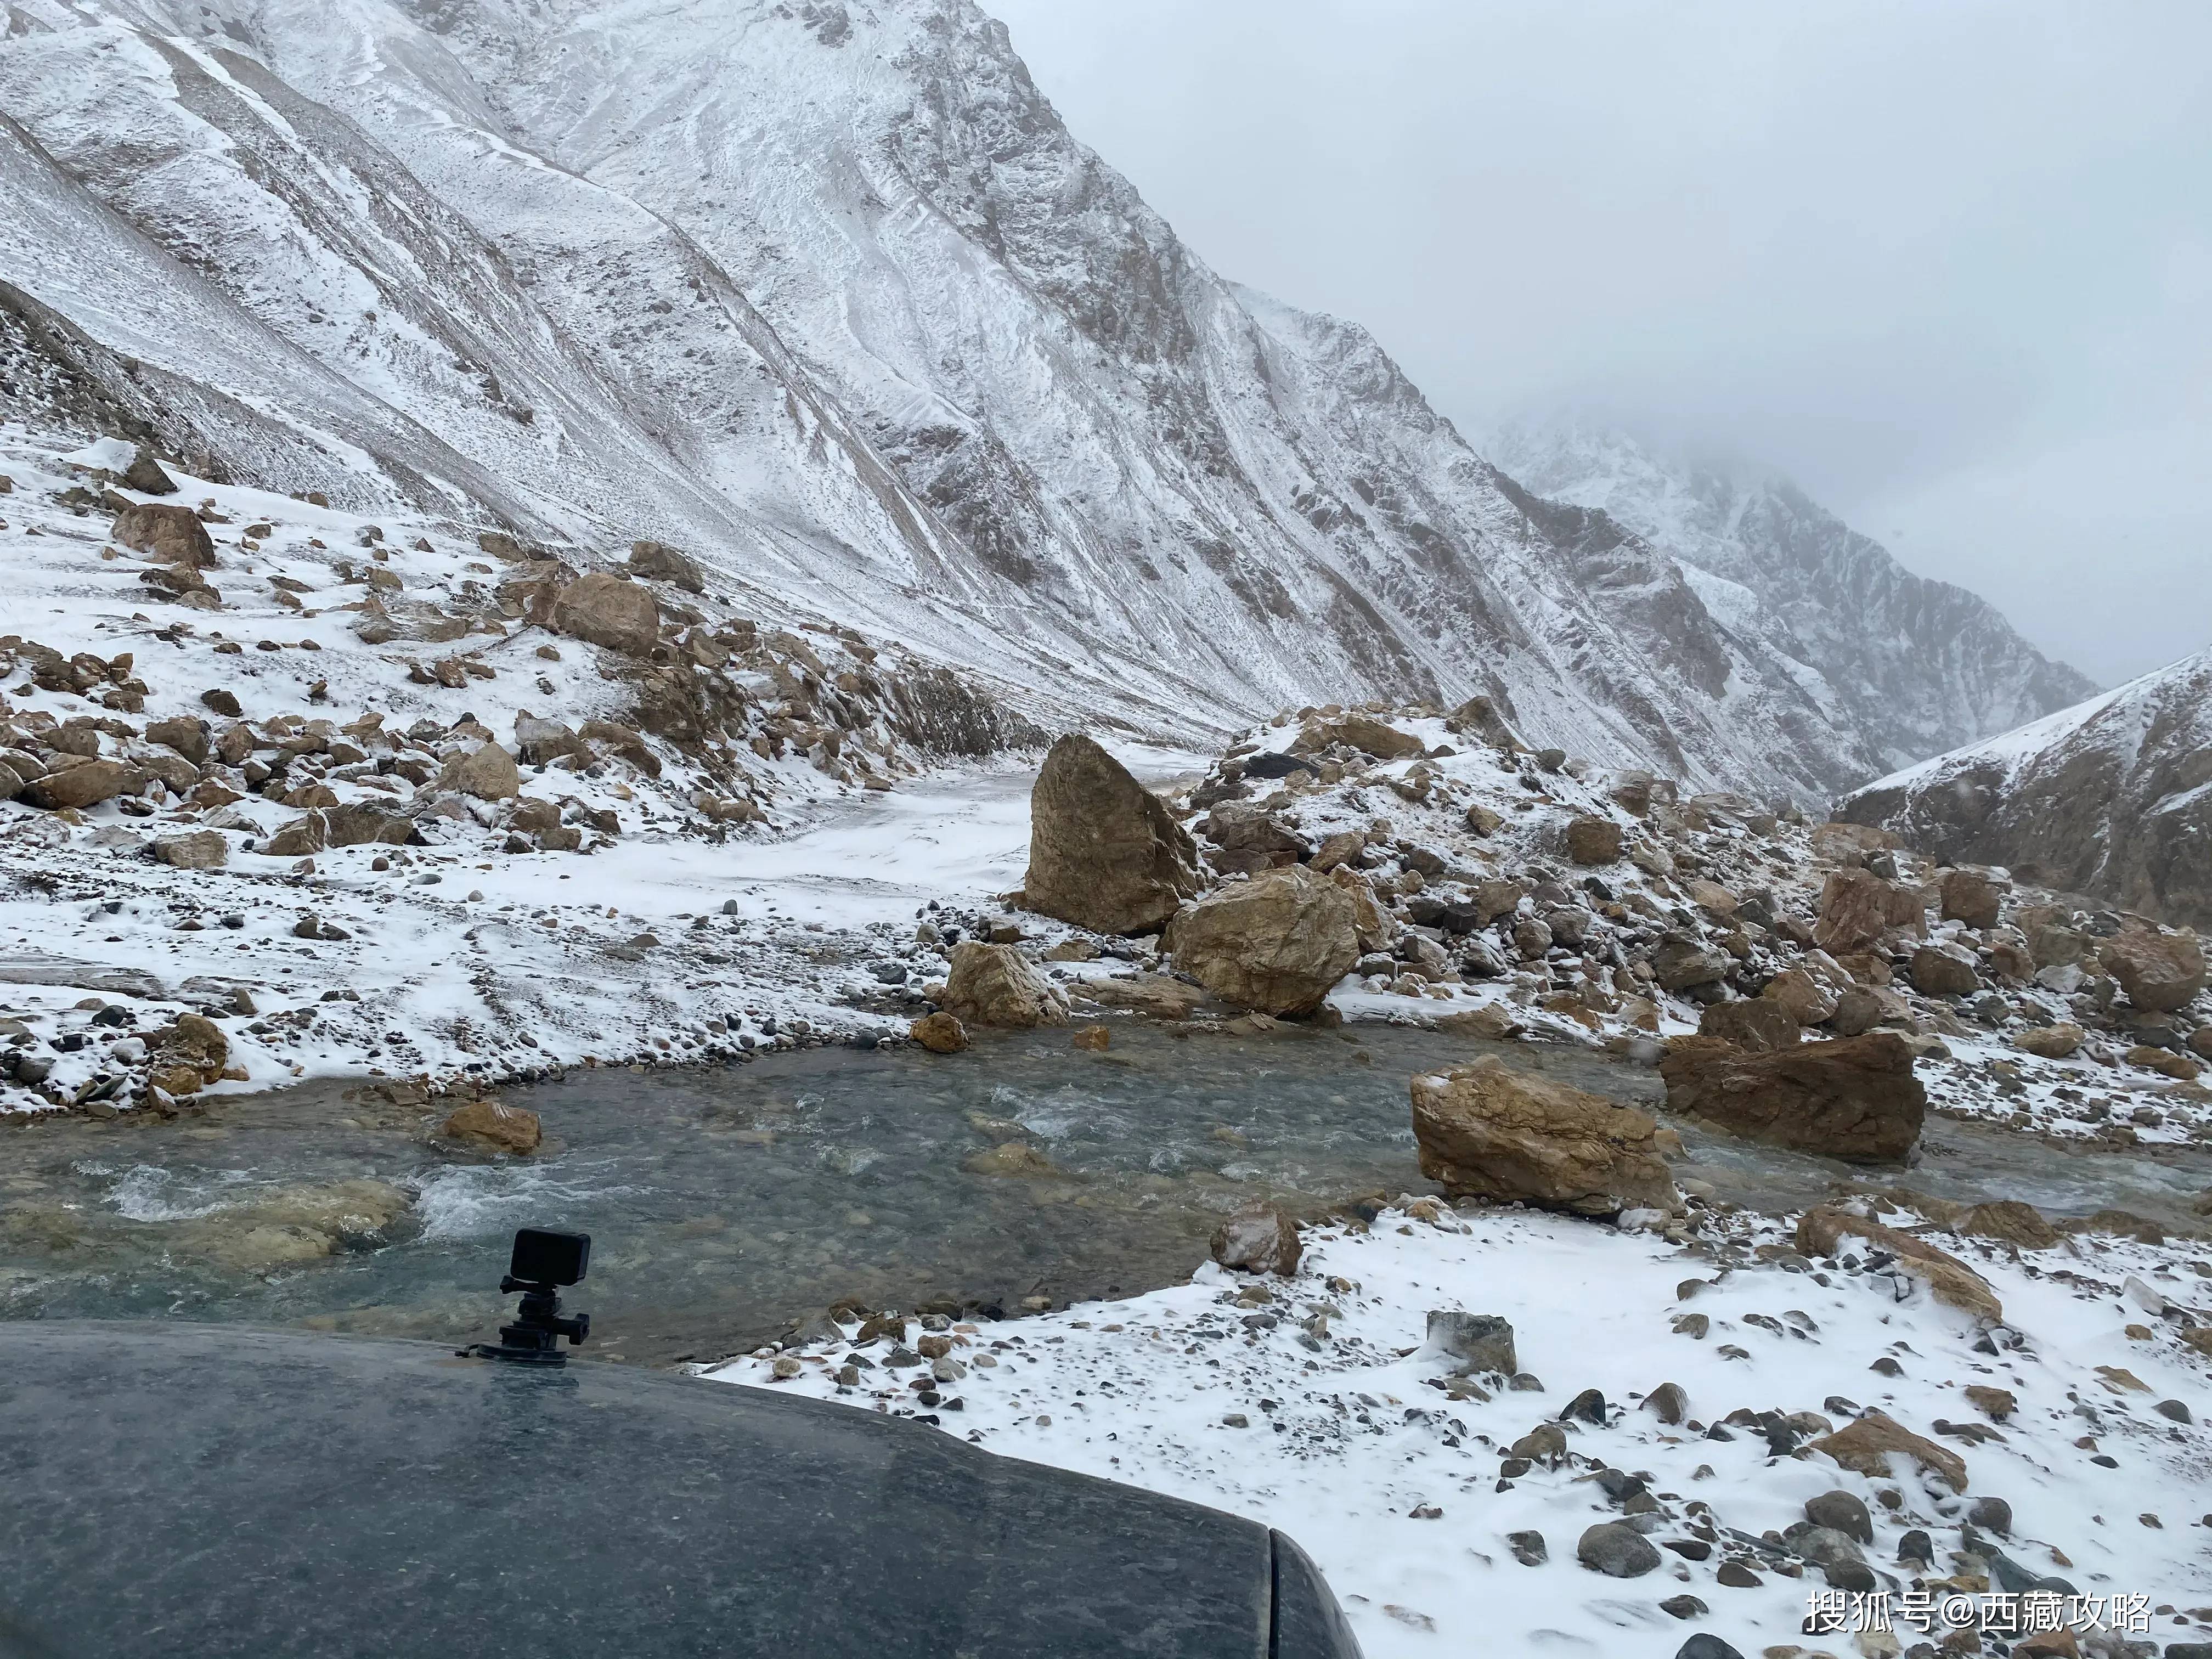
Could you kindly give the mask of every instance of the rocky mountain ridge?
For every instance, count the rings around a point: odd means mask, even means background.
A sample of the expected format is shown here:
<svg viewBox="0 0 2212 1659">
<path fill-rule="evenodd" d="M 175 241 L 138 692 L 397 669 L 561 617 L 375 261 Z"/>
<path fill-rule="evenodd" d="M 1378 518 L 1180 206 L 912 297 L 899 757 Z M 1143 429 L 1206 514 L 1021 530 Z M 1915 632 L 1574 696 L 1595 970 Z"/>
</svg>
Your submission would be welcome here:
<svg viewBox="0 0 2212 1659">
<path fill-rule="evenodd" d="M 170 2 L 18 0 L 0 44 L 0 250 L 11 412 L 61 419 L 76 443 L 119 429 L 88 411 L 119 409 L 192 468 L 386 517 L 405 507 L 542 544 L 580 568 L 641 538 L 680 547 L 763 622 L 854 627 L 996 678 L 1054 720 L 1157 732 L 1217 732 L 1279 708 L 1345 698 L 1492 696 L 1533 737 L 1609 764 L 1648 764 L 1692 784 L 1814 799 L 1891 763 L 1894 746 L 1661 546 L 1606 514 L 1538 499 L 1477 455 L 1364 331 L 1282 306 L 1218 276 L 1056 117 L 997 23 L 963 0 L 635 10 L 574 0 Z"/>
<path fill-rule="evenodd" d="M 1934 856 L 2007 865 L 2021 878 L 2198 927 L 2212 925 L 2212 649 L 2001 736 L 1954 750 L 1863 787 L 1838 805 L 1839 817 L 1890 830 Z"/>
</svg>

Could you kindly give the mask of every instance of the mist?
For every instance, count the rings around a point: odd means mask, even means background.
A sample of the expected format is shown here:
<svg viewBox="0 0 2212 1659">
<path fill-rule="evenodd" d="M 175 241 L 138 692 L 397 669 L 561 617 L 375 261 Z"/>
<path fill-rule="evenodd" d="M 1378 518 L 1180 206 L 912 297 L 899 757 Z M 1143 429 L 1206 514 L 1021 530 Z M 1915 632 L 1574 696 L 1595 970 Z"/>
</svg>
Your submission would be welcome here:
<svg viewBox="0 0 2212 1659">
<path fill-rule="evenodd" d="M 2044 650 L 2112 684 L 2212 643 L 2212 9 L 2188 6 L 1607 4 L 1497 7 L 1440 0 L 986 0 L 1073 131 L 1132 180 L 1209 264 L 1242 283 L 1367 325 L 1472 441 L 1504 418 L 1569 407 L 1680 453 L 1784 472 L 1914 569 L 1983 592 Z"/>
</svg>

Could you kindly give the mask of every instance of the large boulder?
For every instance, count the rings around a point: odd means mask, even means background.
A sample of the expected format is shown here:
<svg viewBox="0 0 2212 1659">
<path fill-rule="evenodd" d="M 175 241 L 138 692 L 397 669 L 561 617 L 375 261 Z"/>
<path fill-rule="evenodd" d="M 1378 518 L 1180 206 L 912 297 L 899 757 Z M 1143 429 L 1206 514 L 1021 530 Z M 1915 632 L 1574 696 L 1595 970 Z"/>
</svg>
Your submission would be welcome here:
<svg viewBox="0 0 2212 1659">
<path fill-rule="evenodd" d="M 1060 738 L 1048 753 L 1032 790 L 1030 854 L 1024 889 L 1027 908 L 1096 932 L 1128 935 L 1158 932 L 1200 887 L 1195 845 L 1164 803 L 1097 742 L 1073 732 Z"/>
<path fill-rule="evenodd" d="M 1752 1052 L 1767 1052 L 1796 1047 L 1801 1042 L 1800 1021 L 1780 1000 L 1765 997 L 1713 1003 L 1704 1007 L 1698 1027 L 1701 1036 L 1716 1037 Z"/>
<path fill-rule="evenodd" d="M 495 742 L 489 742 L 464 755 L 457 756 L 447 763 L 438 781 L 439 788 L 457 791 L 479 799 L 495 801 L 512 799 L 520 792 L 520 777 L 514 754 Z"/>
<path fill-rule="evenodd" d="M 358 802 L 331 807 L 324 815 L 326 845 L 335 848 L 368 844 L 407 845 L 416 833 L 412 820 L 402 812 L 369 802 Z"/>
<path fill-rule="evenodd" d="M 1359 957 L 1358 911 L 1351 895 L 1328 878 L 1296 864 L 1232 884 L 1183 909 L 1171 923 L 1166 939 L 1177 968 L 1224 1000 L 1279 1018 L 1310 1014 Z"/>
<path fill-rule="evenodd" d="M 211 568 L 216 562 L 214 547 L 204 525 L 191 508 L 175 505 L 136 504 L 118 513 L 110 530 L 111 538 L 118 544 L 154 561 L 198 569 Z"/>
<path fill-rule="evenodd" d="M 627 565 L 634 574 L 653 580 L 665 580 L 691 594 L 704 592 L 704 576 L 696 562 L 677 550 L 650 539 L 634 541 Z"/>
<path fill-rule="evenodd" d="M 642 658 L 649 655 L 659 633 L 659 610 L 650 591 L 641 585 L 605 572 L 586 573 L 562 590 L 553 606 L 553 624 L 559 631 L 623 654 Z"/>
<path fill-rule="evenodd" d="M 1864 951 L 1879 944 L 1893 928 L 1908 927 L 1918 931 L 1923 914 L 1920 893 L 1885 880 L 1863 868 L 1832 870 L 1825 879 L 1814 933 L 1816 944 L 1832 954 Z"/>
<path fill-rule="evenodd" d="M 1942 920 L 1960 921 L 1971 927 L 1984 930 L 1997 927 L 2008 885 L 1985 870 L 1969 867 L 1955 867 L 1942 870 L 1937 877 Z"/>
<path fill-rule="evenodd" d="M 1422 1172 L 1455 1197 L 1468 1195 L 1496 1201 L 1517 1200 L 1588 1214 L 1608 1214 L 1630 1207 L 1673 1208 L 1678 1200 L 1672 1178 L 1656 1148 L 1655 1120 L 1641 1111 L 1507 1066 L 1487 1055 L 1446 1073 L 1417 1075 L 1410 1082 L 1413 1117 Z"/>
<path fill-rule="evenodd" d="M 1565 829 L 1565 847 L 1570 861 L 1578 866 L 1605 866 L 1617 861 L 1622 854 L 1623 828 L 1612 819 L 1587 815 L 1572 819 Z"/>
<path fill-rule="evenodd" d="M 1014 946 L 969 940 L 953 947 L 942 1007 L 964 1025 L 1024 1029 L 1065 1023 L 1069 1017 L 1066 1000 Z"/>
<path fill-rule="evenodd" d="M 1926 1091 L 1913 1073 L 1913 1050 L 1895 1033 L 1877 1031 L 1856 1037 L 1806 1044 L 1765 1054 L 1749 1054 L 1708 1037 L 1672 1042 L 1660 1063 L 1669 1110 L 1697 1117 L 1749 1139 L 1860 1163 L 1902 1163 L 1917 1140 L 1926 1113 Z"/>
<path fill-rule="evenodd" d="M 90 760 L 82 764 L 46 773 L 30 782 L 22 791 L 22 798 L 33 805 L 49 810 L 90 808 L 120 793 L 136 793 L 143 781 L 143 774 L 134 765 L 114 760 Z"/>
<path fill-rule="evenodd" d="M 2183 1006 L 2206 986 L 2206 958 L 2195 939 L 2186 933 L 2159 932 L 2147 927 L 2130 926 L 2102 943 L 2098 954 L 2101 963 L 2137 1008 L 2153 1012 L 2168 1012 Z"/>
<path fill-rule="evenodd" d="M 1308 721 L 1290 747 L 1294 753 L 1312 753 L 1340 744 L 1387 761 L 1419 757 L 1426 748 L 1419 738 L 1364 714 L 1352 713 L 1337 718 Z"/>
</svg>

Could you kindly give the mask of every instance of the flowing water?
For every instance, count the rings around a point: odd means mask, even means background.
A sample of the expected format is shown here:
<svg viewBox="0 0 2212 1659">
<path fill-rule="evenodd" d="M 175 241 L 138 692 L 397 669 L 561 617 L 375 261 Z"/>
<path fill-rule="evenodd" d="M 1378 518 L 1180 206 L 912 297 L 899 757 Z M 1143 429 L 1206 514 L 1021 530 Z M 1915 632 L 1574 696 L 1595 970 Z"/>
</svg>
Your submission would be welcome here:
<svg viewBox="0 0 2212 1659">
<path fill-rule="evenodd" d="M 1410 1127 L 1406 1079 L 1491 1046 L 1400 1028 L 1178 1037 L 1158 1027 L 1117 1021 L 1109 1052 L 1072 1050 L 1066 1030 L 989 1038 L 959 1057 L 819 1048 L 710 1071 L 589 1071 L 503 1097 L 541 1114 L 547 1146 L 527 1160 L 474 1157 L 434 1139 L 434 1109 L 392 1106 L 368 1091 L 322 1087 L 213 1102 L 204 1120 L 42 1123 L 0 1136 L 0 1317 L 166 1317 L 280 1323 L 437 1338 L 485 1337 L 505 1310 L 496 1291 L 511 1230 L 524 1224 L 576 1227 L 595 1236 L 590 1279 L 568 1298 L 595 1320 L 591 1353 L 654 1363 L 727 1353 L 841 1298 L 911 1309 L 932 1300 L 1000 1308 L 1141 1291 L 1186 1275 L 1221 1216 L 1258 1198 L 1312 1214 L 1367 1193 L 1422 1191 Z M 2013 1135 L 1930 1120 L 1923 1164 L 1897 1179 L 1942 1197 L 2018 1196 L 2060 1214 L 2116 1206 L 2175 1220 L 2212 1178 L 2212 1159 L 2061 1155 Z M 1866 1173 L 1687 1129 L 1694 1173 L 1733 1199 L 1776 1208 L 1801 1205 Z M 1652 1071 L 1585 1050 L 1516 1045 L 1508 1058 L 1577 1085 L 1650 1106 L 1662 1092 Z M 1050 1160 L 1042 1173 L 986 1173 L 971 1163 L 1012 1143 Z"/>
</svg>

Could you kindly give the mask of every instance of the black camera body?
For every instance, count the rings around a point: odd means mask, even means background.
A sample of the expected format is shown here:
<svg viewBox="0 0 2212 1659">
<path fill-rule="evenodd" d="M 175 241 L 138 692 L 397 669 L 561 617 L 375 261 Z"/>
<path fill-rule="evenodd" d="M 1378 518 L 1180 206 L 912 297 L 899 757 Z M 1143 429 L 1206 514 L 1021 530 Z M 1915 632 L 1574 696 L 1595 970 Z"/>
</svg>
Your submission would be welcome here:
<svg viewBox="0 0 2212 1659">
<path fill-rule="evenodd" d="M 558 1345 L 564 1336 L 573 1346 L 587 1340 L 590 1326 L 589 1314 L 562 1317 L 557 1289 L 581 1282 L 587 1271 L 591 1243 L 589 1234 L 525 1227 L 515 1233 L 508 1271 L 501 1282 L 501 1294 L 523 1293 L 514 1322 L 501 1326 L 499 1344 L 477 1344 L 462 1352 L 471 1356 L 542 1365 L 563 1365 L 568 1358 Z"/>
</svg>

